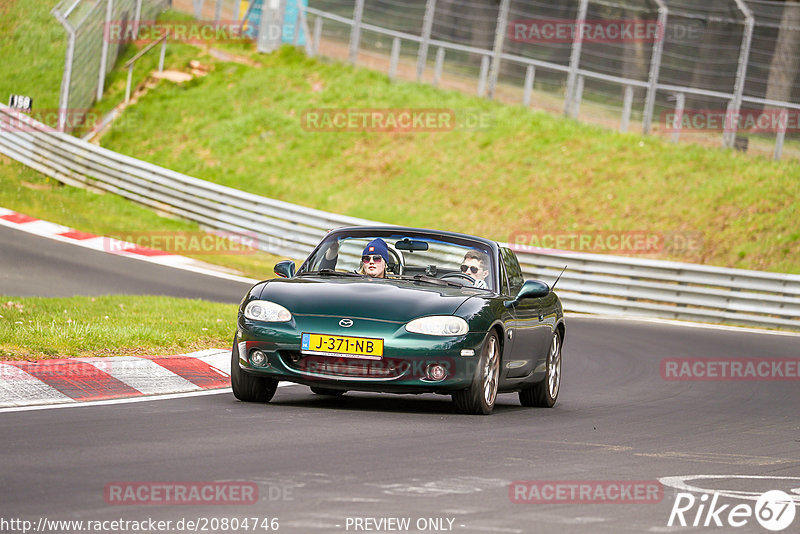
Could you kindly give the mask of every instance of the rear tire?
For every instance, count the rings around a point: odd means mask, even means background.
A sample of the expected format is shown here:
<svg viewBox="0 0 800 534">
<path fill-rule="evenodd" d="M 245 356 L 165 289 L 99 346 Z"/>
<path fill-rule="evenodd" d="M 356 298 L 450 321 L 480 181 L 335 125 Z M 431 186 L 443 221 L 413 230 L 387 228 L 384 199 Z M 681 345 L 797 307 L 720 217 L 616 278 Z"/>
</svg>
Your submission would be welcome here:
<svg viewBox="0 0 800 534">
<path fill-rule="evenodd" d="M 318 395 L 337 397 L 343 396 L 346 392 L 345 390 L 340 390 L 311 386 L 310 388 L 312 392 Z"/>
<path fill-rule="evenodd" d="M 466 390 L 455 392 L 452 397 L 457 413 L 481 415 L 488 415 L 492 413 L 497 395 L 499 379 L 500 348 L 497 334 L 493 331 L 488 334 L 481 351 L 481 355 L 478 361 L 478 368 L 474 375 L 472 384 Z"/>
<path fill-rule="evenodd" d="M 557 331 L 554 332 L 551 344 L 546 361 L 546 371 L 545 378 L 536 384 L 519 392 L 519 398 L 522 406 L 531 407 L 553 407 L 556 402 L 560 388 L 561 378 L 561 339 Z"/>
<path fill-rule="evenodd" d="M 278 380 L 266 377 L 253 376 L 241 370 L 239 364 L 239 353 L 237 340 L 235 336 L 232 349 L 231 366 L 231 383 L 234 396 L 241 401 L 266 403 L 270 401 L 274 395 L 278 384 Z"/>
</svg>

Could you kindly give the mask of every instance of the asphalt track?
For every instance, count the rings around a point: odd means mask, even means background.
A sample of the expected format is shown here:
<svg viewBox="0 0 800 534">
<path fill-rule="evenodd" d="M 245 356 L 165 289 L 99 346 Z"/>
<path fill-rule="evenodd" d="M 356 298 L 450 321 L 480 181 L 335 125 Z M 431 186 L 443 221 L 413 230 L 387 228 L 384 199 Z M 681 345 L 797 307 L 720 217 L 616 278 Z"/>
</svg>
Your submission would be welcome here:
<svg viewBox="0 0 800 534">
<path fill-rule="evenodd" d="M 64 297 L 80 295 L 143 294 L 205 299 L 218 302 L 239 303 L 247 291 L 248 284 L 220 278 L 216 278 L 125 257 L 109 254 L 0 226 L 0 295 Z"/>
<path fill-rule="evenodd" d="M 658 366 L 665 357 L 798 357 L 800 337 L 569 316 L 564 351 L 564 380 L 559 402 L 554 409 L 521 408 L 515 395 L 500 396 L 494 415 L 487 417 L 454 415 L 448 398 L 433 395 L 401 396 L 354 393 L 337 400 L 318 397 L 302 386 L 281 387 L 269 405 L 238 403 L 230 393 L 166 400 L 0 413 L 0 531 L 15 532 L 3 519 L 46 520 L 172 520 L 170 532 L 180 532 L 179 519 L 201 520 L 210 532 L 268 532 L 261 528 L 220 528 L 222 519 L 278 518 L 281 532 L 314 533 L 365 532 L 613 533 L 628 532 L 767 532 L 753 519 L 738 529 L 666 527 L 677 491 L 667 485 L 661 502 L 646 504 L 519 504 L 508 498 L 512 481 L 649 481 L 676 475 L 718 475 L 723 478 L 691 482 L 706 489 L 758 492 L 779 488 L 800 497 L 800 389 L 797 381 L 677 382 L 663 380 Z M 154 280 L 159 291 L 190 291 L 155 266 L 123 258 L 99 259 L 39 242 L 27 265 L 49 257 L 65 288 L 82 291 L 83 270 L 94 265 L 101 275 L 87 277 L 103 293 L 114 287 L 146 292 Z M 103 492 L 109 484 L 156 482 L 244 481 L 257 484 L 259 497 L 257 504 L 109 505 Z M 389 519 L 410 518 L 408 530 L 355 530 L 353 518 Z M 0 230 L 1 269 L 12 264 L 7 232 Z M 419 528 L 427 518 L 443 518 L 444 529 Z M 752 501 L 723 497 L 720 503 L 754 505 Z M 226 282 L 207 279 L 202 285 L 215 288 Z M 798 532 L 800 515 L 786 532 Z M 736 475 L 763 476 L 767 479 L 729 478 Z M 40 269 L 26 269 L 31 275 L 42 276 Z M 697 506 L 686 517 L 693 521 Z"/>
</svg>

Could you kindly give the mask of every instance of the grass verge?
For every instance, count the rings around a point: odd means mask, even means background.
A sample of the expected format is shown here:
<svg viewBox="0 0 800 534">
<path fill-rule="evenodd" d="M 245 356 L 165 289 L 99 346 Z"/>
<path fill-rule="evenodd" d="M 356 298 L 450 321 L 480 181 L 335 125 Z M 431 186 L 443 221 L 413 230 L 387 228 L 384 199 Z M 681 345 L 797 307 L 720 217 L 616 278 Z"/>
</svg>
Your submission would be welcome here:
<svg viewBox="0 0 800 534">
<path fill-rule="evenodd" d="M 24 298 L 0 296 L 0 359 L 25 360 L 71 357 L 135 355 L 166 355 L 210 348 L 227 347 L 231 341 L 237 313 L 237 306 L 196 300 L 150 296 L 121 296 L 54 298 Z"/>
<path fill-rule="evenodd" d="M 567 232 L 593 236 L 601 232 L 675 234 L 700 234 L 700 247 L 663 250 L 647 257 L 731 267 L 800 273 L 800 234 L 795 225 L 800 216 L 800 165 L 792 161 L 777 162 L 691 145 L 675 145 L 658 139 L 618 133 L 537 112 L 414 83 L 391 82 L 384 74 L 311 59 L 289 47 L 259 58 L 261 68 L 209 59 L 212 74 L 181 87 L 162 83 L 126 112 L 128 118 L 101 140 L 104 146 L 190 175 L 262 195 L 312 207 L 388 223 L 438 228 L 476 234 L 506 241 L 517 235 L 537 236 Z M 452 109 L 457 116 L 488 118 L 488 125 L 418 133 L 354 131 L 313 131 L 302 123 L 304 112 L 322 108 L 348 109 Z M 606 252 L 590 247 L 584 252 Z"/>
</svg>

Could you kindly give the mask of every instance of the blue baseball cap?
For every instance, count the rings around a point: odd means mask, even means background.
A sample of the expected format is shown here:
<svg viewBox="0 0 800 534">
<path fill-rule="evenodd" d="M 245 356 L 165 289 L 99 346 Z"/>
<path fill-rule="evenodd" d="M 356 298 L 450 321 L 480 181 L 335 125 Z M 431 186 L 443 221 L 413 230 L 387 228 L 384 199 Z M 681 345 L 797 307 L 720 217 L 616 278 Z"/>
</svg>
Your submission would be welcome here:
<svg viewBox="0 0 800 534">
<path fill-rule="evenodd" d="M 389 260 L 389 256 L 388 247 L 384 240 L 377 238 L 367 244 L 361 255 L 363 256 L 368 255 L 372 255 L 377 254 L 381 256 L 388 265 Z"/>
</svg>

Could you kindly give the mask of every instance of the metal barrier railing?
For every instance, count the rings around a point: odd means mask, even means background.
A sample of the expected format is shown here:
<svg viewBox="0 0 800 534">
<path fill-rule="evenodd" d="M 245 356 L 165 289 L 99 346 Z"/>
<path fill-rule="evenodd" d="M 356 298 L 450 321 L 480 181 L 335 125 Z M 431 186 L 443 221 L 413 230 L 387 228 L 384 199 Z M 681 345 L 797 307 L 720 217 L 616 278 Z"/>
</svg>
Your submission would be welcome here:
<svg viewBox="0 0 800 534">
<path fill-rule="evenodd" d="M 0 152 L 40 172 L 70 185 L 96 188 L 116 194 L 150 207 L 195 221 L 206 228 L 234 232 L 255 232 L 259 237 L 259 247 L 266 251 L 296 258 L 303 258 L 329 229 L 346 225 L 379 224 L 373 221 L 329 213 L 259 196 L 192 177 L 114 152 L 59 132 L 0 104 Z M 641 315 L 655 317 L 800 329 L 800 275 L 760 272 L 663 261 L 590 254 L 556 253 L 536 254 L 518 251 L 525 276 L 553 280 L 565 263 L 569 266 L 557 288 L 567 310 L 579 312 Z"/>
</svg>

